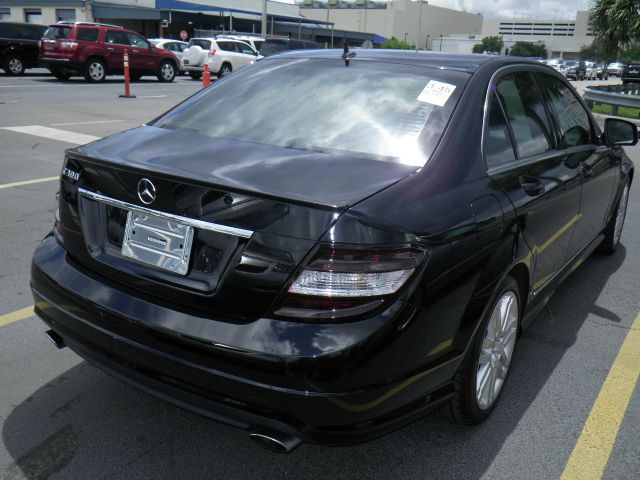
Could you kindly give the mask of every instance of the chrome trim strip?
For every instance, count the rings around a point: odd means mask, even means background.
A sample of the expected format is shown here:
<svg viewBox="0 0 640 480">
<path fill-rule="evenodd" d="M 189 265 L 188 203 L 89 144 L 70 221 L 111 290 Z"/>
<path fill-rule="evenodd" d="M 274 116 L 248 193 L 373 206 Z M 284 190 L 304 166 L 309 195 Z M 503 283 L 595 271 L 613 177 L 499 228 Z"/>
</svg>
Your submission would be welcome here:
<svg viewBox="0 0 640 480">
<path fill-rule="evenodd" d="M 82 196 L 86 198 L 120 208 L 151 214 L 172 221 L 196 228 L 235 236 L 243 238 L 251 238 L 253 231 L 190 218 L 163 212 L 132 204 L 96 193 L 82 188 L 78 188 L 78 193 Z"/>
</svg>

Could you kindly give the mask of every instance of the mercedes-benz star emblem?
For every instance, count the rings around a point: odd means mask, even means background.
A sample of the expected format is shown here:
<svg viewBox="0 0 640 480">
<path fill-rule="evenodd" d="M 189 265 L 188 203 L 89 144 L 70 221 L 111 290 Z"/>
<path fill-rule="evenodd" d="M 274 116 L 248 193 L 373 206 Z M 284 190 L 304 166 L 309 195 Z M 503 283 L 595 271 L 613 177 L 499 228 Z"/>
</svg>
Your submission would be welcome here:
<svg viewBox="0 0 640 480">
<path fill-rule="evenodd" d="M 154 184 L 150 180 L 146 178 L 142 178 L 138 183 L 137 188 L 137 193 L 139 198 L 141 202 L 147 205 L 151 204 L 155 200 L 156 196 L 156 190 Z"/>
</svg>

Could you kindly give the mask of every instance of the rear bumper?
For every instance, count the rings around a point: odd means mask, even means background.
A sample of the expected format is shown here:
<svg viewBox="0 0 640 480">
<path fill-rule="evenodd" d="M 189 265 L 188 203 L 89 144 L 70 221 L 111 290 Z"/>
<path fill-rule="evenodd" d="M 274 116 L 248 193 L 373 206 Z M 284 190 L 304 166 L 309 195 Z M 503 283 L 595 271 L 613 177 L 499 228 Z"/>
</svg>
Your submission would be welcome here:
<svg viewBox="0 0 640 480">
<path fill-rule="evenodd" d="M 71 60 L 72 59 L 64 58 L 39 57 L 39 64 L 44 67 L 49 69 L 54 68 L 62 68 L 75 71 L 82 72 L 84 68 L 83 63 Z"/>
<path fill-rule="evenodd" d="M 323 379 L 327 371 L 350 371 L 354 377 L 370 378 L 372 374 L 366 355 L 358 352 L 367 339 L 344 344 L 326 356 L 277 355 L 257 351 L 249 352 L 208 345 L 189 344 L 186 339 L 123 314 L 123 307 L 130 311 L 141 307 L 140 300 L 130 295 L 127 306 L 122 305 L 116 288 L 92 276 L 73 263 L 53 237 L 46 237 L 36 251 L 32 267 L 32 289 L 38 315 L 61 336 L 70 348 L 88 361 L 123 381 L 164 400 L 208 417 L 248 430 L 260 427 L 283 432 L 309 442 L 335 445 L 363 441 L 409 422 L 449 400 L 452 393 L 450 382 L 461 359 L 457 356 L 441 360 L 439 364 L 394 380 L 384 380 L 367 387 L 345 388 L 345 381 Z M 379 325 L 367 334 L 382 335 L 384 326 Z M 344 334 L 353 328 L 353 324 L 343 324 Z M 299 324 L 299 330 L 319 326 Z M 368 352 L 379 358 L 385 351 Z M 83 285 L 82 289 L 69 287 Z M 176 322 L 179 315 L 173 311 Z"/>
</svg>

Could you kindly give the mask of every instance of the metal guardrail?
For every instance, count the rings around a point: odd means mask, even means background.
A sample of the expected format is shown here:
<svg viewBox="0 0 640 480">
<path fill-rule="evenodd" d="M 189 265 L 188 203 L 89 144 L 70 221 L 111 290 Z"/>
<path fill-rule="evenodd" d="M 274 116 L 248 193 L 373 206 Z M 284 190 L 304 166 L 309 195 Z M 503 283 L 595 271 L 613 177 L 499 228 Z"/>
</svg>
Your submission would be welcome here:
<svg viewBox="0 0 640 480">
<path fill-rule="evenodd" d="M 583 98 L 591 108 L 594 103 L 608 104 L 612 106 L 612 115 L 616 116 L 618 113 L 618 107 L 622 106 L 640 109 L 640 83 L 635 84 L 617 85 L 607 85 L 589 86 L 585 88 Z"/>
</svg>

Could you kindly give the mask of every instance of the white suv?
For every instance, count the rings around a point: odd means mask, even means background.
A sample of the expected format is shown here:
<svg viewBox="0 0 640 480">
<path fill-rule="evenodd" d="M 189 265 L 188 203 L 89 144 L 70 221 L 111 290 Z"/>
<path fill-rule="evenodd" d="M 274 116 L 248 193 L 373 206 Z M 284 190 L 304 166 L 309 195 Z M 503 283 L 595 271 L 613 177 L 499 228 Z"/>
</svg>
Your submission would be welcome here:
<svg viewBox="0 0 640 480">
<path fill-rule="evenodd" d="M 231 39 L 199 38 L 190 39 L 188 46 L 183 52 L 182 63 L 183 70 L 187 71 L 192 78 L 196 79 L 200 78 L 204 69 L 204 64 L 208 63 L 209 70 L 215 75 L 220 77 L 249 64 L 254 63 L 257 59 L 261 58 L 257 52 L 248 44 L 242 41 Z"/>
</svg>

